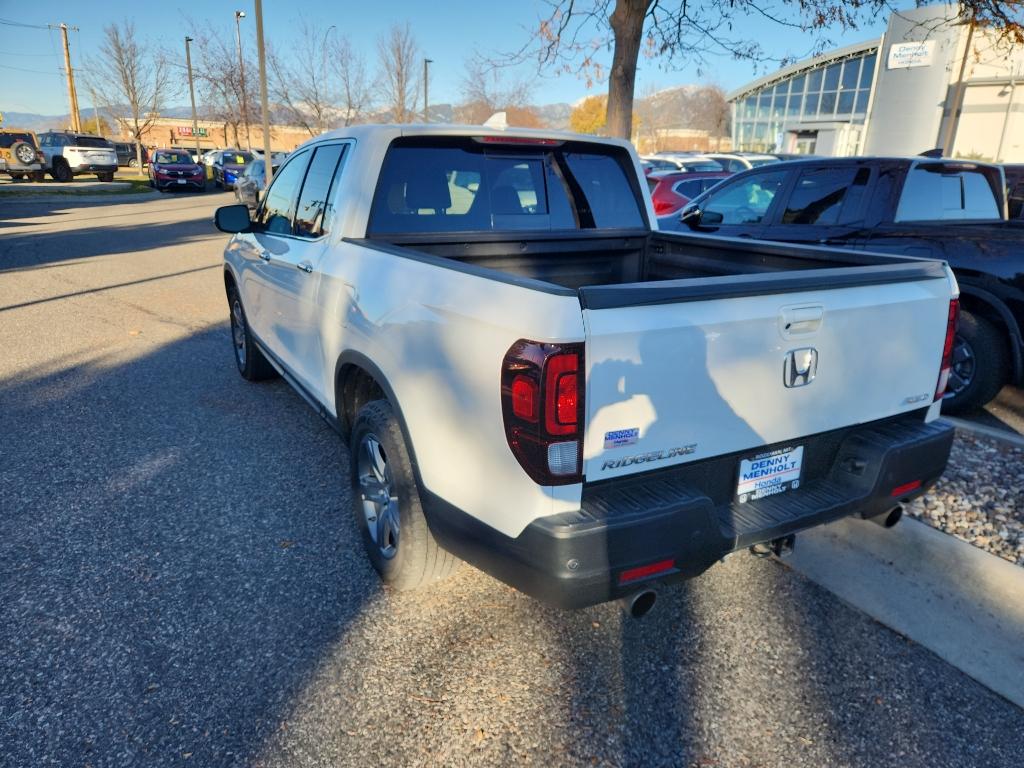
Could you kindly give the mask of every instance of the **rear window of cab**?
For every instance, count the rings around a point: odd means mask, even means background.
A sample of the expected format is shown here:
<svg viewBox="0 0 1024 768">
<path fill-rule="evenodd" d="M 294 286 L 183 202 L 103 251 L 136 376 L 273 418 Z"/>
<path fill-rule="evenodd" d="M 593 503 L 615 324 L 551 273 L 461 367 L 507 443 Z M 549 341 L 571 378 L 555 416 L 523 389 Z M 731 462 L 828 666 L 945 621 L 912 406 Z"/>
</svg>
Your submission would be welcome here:
<svg viewBox="0 0 1024 768">
<path fill-rule="evenodd" d="M 373 200 L 368 229 L 370 235 L 488 231 L 569 230 L 640 228 L 646 226 L 639 202 L 641 197 L 629 153 L 617 147 L 567 141 L 542 140 L 535 143 L 520 139 L 477 139 L 470 137 L 415 137 L 395 140 L 387 152 Z"/>
</svg>

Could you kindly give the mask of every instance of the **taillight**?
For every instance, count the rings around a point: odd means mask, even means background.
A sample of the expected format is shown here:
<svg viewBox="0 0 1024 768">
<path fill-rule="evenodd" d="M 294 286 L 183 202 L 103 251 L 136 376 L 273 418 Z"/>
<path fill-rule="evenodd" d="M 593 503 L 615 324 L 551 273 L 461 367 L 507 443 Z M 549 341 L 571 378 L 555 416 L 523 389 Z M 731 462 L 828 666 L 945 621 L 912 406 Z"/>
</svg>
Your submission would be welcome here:
<svg viewBox="0 0 1024 768">
<path fill-rule="evenodd" d="M 584 417 L 584 400 L 583 379 L 584 343 L 550 344 L 520 339 L 507 352 L 503 361 L 501 377 L 501 392 L 503 417 L 507 441 L 517 460 L 532 479 L 540 485 L 561 485 L 580 482 L 582 475 L 582 428 Z"/>
<path fill-rule="evenodd" d="M 935 393 L 934 401 L 940 400 L 944 395 L 952 368 L 953 351 L 959 311 L 959 299 L 952 299 L 949 304 L 947 325 L 940 370 Z"/>
</svg>

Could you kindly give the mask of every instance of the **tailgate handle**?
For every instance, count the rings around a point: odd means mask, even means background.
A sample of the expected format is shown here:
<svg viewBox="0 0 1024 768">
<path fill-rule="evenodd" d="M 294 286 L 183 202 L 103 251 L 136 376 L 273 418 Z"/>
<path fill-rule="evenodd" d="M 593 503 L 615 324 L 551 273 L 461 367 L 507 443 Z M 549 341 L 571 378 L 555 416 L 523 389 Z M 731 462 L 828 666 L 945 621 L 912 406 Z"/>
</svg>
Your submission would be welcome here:
<svg viewBox="0 0 1024 768">
<path fill-rule="evenodd" d="M 780 328 L 782 335 L 786 338 L 805 336 L 815 333 L 821 328 L 825 308 L 821 305 L 808 305 L 810 306 L 788 307 L 783 308 L 780 313 Z"/>
</svg>

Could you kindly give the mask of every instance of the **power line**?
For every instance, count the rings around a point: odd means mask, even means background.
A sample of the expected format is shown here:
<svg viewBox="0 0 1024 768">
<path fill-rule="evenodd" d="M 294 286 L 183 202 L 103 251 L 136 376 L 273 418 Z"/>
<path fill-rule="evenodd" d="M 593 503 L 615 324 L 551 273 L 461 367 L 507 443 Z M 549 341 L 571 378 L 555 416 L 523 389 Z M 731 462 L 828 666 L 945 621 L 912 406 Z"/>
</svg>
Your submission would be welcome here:
<svg viewBox="0 0 1024 768">
<path fill-rule="evenodd" d="M 17 27 L 35 29 L 47 29 L 47 25 L 40 25 L 28 24 L 4 19 L 0 19 L 0 25 L 12 26 Z"/>
<path fill-rule="evenodd" d="M 55 52 L 47 53 L 24 53 L 4 51 L 0 51 L 0 55 L 6 55 L 23 57 L 43 57 L 52 56 L 56 55 Z"/>
<path fill-rule="evenodd" d="M 14 70 L 28 73 L 43 74 L 49 74 L 63 76 L 63 71 L 53 72 L 42 71 L 40 70 L 29 69 L 8 65 L 0 64 L 0 68 Z"/>
</svg>

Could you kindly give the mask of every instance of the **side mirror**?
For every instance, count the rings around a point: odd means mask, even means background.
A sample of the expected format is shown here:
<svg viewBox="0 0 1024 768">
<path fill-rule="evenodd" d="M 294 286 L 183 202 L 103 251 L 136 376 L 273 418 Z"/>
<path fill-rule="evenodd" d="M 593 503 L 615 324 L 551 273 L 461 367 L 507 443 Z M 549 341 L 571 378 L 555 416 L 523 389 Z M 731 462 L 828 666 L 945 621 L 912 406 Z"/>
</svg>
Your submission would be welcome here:
<svg viewBox="0 0 1024 768">
<path fill-rule="evenodd" d="M 697 205 L 689 205 L 683 209 L 680 215 L 680 222 L 687 225 L 690 229 L 697 229 L 700 225 L 702 217 L 702 213 L 700 209 Z"/>
<path fill-rule="evenodd" d="M 242 204 L 219 207 L 216 211 L 214 218 L 214 224 L 220 231 L 233 234 L 251 231 L 252 223 L 247 205 Z"/>
</svg>

